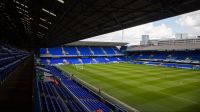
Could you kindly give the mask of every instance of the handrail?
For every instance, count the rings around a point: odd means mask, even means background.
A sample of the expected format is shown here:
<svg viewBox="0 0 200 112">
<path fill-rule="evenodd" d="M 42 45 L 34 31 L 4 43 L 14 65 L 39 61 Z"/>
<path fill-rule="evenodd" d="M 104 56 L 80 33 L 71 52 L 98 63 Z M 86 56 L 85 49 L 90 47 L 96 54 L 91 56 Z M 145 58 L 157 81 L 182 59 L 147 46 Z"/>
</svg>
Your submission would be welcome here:
<svg viewBox="0 0 200 112">
<path fill-rule="evenodd" d="M 35 80 L 34 78 L 36 84 L 34 85 L 37 86 L 33 88 L 35 88 L 35 92 L 34 90 L 35 94 L 37 94 L 36 96 L 34 95 L 35 98 L 37 95 L 39 102 L 39 107 L 37 108 L 38 110 L 36 111 L 41 112 L 41 99 L 40 101 L 41 97 L 40 99 L 40 93 L 38 89 L 39 88 L 37 76 L 36 76 Z M 36 75 L 37 75 L 37 74 L 36 73 Z"/>
<path fill-rule="evenodd" d="M 62 77 L 60 77 L 61 81 L 60 81 L 63 87 L 64 86 L 66 89 L 77 102 L 77 104 L 78 102 L 80 106 L 81 105 L 83 107 L 86 112 L 91 112 L 89 108 L 82 103 L 79 98 L 78 98 L 73 94 L 71 90 L 69 90 L 69 89 L 62 81 Z M 54 75 L 55 75 L 55 74 L 54 73 Z M 66 79 L 65 78 L 65 80 L 66 80 Z"/>
<path fill-rule="evenodd" d="M 66 87 L 66 86 L 61 80 L 61 83 L 71 95 L 71 97 L 72 95 L 74 99 L 84 108 L 86 112 L 91 112 L 90 109 L 81 102 L 80 99 L 79 99 L 71 92 L 72 91 L 68 89 L 70 88 Z"/>
</svg>

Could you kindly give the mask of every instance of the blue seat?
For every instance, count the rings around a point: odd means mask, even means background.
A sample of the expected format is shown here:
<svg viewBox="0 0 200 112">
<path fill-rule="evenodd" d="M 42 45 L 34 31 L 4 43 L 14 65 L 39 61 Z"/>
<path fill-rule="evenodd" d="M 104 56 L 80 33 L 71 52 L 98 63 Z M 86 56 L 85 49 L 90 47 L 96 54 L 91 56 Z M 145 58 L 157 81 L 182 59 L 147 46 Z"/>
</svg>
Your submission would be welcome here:
<svg viewBox="0 0 200 112">
<path fill-rule="evenodd" d="M 0 58 L 8 57 L 10 55 L 7 53 L 0 53 Z"/>
<path fill-rule="evenodd" d="M 78 58 L 64 58 L 71 64 L 80 64 L 80 62 L 79 62 Z"/>
<path fill-rule="evenodd" d="M 27 57 L 28 53 L 26 52 L 24 52 L 14 48 L 11 48 L 10 46 L 8 47 L 4 47 L 4 51 L 6 51 L 9 53 L 0 53 L 0 79 L 1 85 L 4 80 L 5 82 L 5 79 L 9 76 L 10 72 L 12 72 L 17 66 L 19 64 Z"/>
<path fill-rule="evenodd" d="M 77 47 L 80 52 L 81 55 L 92 55 L 92 54 L 89 49 L 88 47 L 80 46 L 78 47 Z"/>
<path fill-rule="evenodd" d="M 97 47 L 93 46 L 95 47 L 90 47 L 93 51 L 95 55 L 105 55 L 101 48 L 99 47 Z"/>
<path fill-rule="evenodd" d="M 113 47 L 103 47 L 103 48 L 106 52 L 107 54 L 111 55 L 115 54 L 115 53 L 112 48 Z"/>
<path fill-rule="evenodd" d="M 106 57 L 97 57 L 95 58 L 98 63 L 108 63 L 109 61 L 104 58 Z"/>
<path fill-rule="evenodd" d="M 106 105 L 104 104 L 100 101 L 88 91 L 84 88 L 82 87 L 72 80 L 68 79 L 63 77 L 63 73 L 56 68 L 52 66 L 46 66 L 45 68 L 49 69 L 52 74 L 53 74 L 60 79 L 65 86 L 65 87 L 62 85 L 56 85 L 51 82 L 39 82 L 38 84 L 40 89 L 39 89 L 42 93 L 44 97 L 41 101 L 44 106 L 42 107 L 46 108 L 44 110 L 54 111 L 55 109 L 60 110 L 58 111 L 64 110 L 60 103 L 55 98 L 59 96 L 64 99 L 68 101 L 67 106 L 71 111 L 79 112 L 84 110 L 82 106 L 81 106 L 75 101 L 73 96 L 74 96 L 79 99 L 81 103 L 85 106 L 91 111 L 97 111 L 95 110 L 101 109 L 105 112 L 110 112 L 110 108 Z"/>
<path fill-rule="evenodd" d="M 61 47 L 52 47 L 54 48 L 49 48 L 49 50 L 50 54 L 55 55 L 63 55 Z"/>
<path fill-rule="evenodd" d="M 63 47 L 67 55 L 78 55 L 78 53 L 75 47 L 71 46 L 66 46 L 64 47 Z"/>
<path fill-rule="evenodd" d="M 93 58 L 81 58 L 83 63 L 85 64 L 89 64 L 94 63 L 92 59 Z"/>
<path fill-rule="evenodd" d="M 63 64 L 63 58 L 50 58 L 50 64 Z"/>
<path fill-rule="evenodd" d="M 116 53 L 117 51 L 117 54 L 123 54 L 117 47 L 112 47 L 114 51 L 115 50 Z"/>
<path fill-rule="evenodd" d="M 175 67 L 177 65 L 174 63 L 165 63 L 160 66 L 171 67 Z"/>
<path fill-rule="evenodd" d="M 5 65 L 6 64 L 7 64 L 14 61 L 15 59 L 16 58 L 12 56 L 12 57 L 1 58 L 0 61 L 0 67 Z"/>
</svg>

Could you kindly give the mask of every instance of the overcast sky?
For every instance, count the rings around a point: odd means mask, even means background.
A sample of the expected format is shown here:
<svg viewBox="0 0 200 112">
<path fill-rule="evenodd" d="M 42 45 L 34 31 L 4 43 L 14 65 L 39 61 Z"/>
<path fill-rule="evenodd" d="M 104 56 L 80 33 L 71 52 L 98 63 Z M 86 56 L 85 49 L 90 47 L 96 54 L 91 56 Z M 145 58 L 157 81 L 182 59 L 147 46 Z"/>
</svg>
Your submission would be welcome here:
<svg viewBox="0 0 200 112">
<path fill-rule="evenodd" d="M 102 35 L 86 39 L 83 40 L 90 41 L 100 41 L 123 42 L 127 42 L 131 44 L 129 45 L 138 45 L 141 39 L 141 35 L 146 35 L 146 34 L 150 36 L 150 39 L 160 39 L 171 38 L 175 38 L 175 33 L 187 33 L 190 35 L 200 35 L 200 10 L 198 11 L 197 11 L 189 13 L 174 17 L 154 22 L 141 25 L 134 27 L 129 28 L 122 31 L 118 31 Z"/>
</svg>

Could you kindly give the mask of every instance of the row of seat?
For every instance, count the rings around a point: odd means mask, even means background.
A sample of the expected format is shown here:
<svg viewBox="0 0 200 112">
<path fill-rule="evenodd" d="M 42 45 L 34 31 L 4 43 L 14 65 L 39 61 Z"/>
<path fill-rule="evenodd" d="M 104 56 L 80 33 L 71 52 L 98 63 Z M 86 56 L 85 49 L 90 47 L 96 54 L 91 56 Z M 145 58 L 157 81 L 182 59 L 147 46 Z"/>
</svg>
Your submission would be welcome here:
<svg viewBox="0 0 200 112">
<path fill-rule="evenodd" d="M 50 111 L 57 112 L 67 112 L 71 111 L 76 112 L 81 112 L 79 111 L 83 110 L 79 104 L 72 99 L 72 98 L 66 90 L 62 85 L 57 85 L 51 82 L 47 82 L 39 81 L 39 88 L 40 92 L 41 110 L 47 112 L 45 111 L 52 112 Z"/>
<path fill-rule="evenodd" d="M 39 110 L 43 112 L 78 112 L 84 112 L 84 109 L 73 97 L 66 89 L 62 84 L 56 84 L 52 82 L 44 82 L 43 79 L 37 78 L 37 80 L 36 82 L 38 86 L 37 86 L 39 93 L 40 108 Z M 60 77 L 64 79 L 68 79 L 69 78 L 61 74 L 61 72 L 59 71 L 52 71 L 51 73 L 58 77 Z M 37 70 L 36 69 L 38 75 L 38 68 Z M 59 103 L 54 103 L 56 101 Z"/>
<path fill-rule="evenodd" d="M 10 73 L 11 72 L 21 63 L 22 63 L 25 58 L 28 57 L 28 53 L 24 51 L 22 51 L 13 47 L 6 45 L 0 45 L 0 80 L 1 84 L 6 80 Z"/>
<path fill-rule="evenodd" d="M 139 52 L 135 52 L 131 54 L 132 59 L 136 60 L 141 59 L 155 59 L 164 60 L 168 59 L 179 60 L 189 60 L 200 61 L 200 50 L 195 50 L 193 51 L 149 51 Z"/>
<path fill-rule="evenodd" d="M 84 46 L 63 46 L 65 47 L 61 47 L 45 48 L 41 48 L 40 50 L 40 54 L 43 55 L 49 54 L 54 55 L 107 55 L 122 54 L 118 48 L 116 47 L 106 47 L 88 46 L 90 47 Z"/>
<path fill-rule="evenodd" d="M 83 88 L 76 83 L 74 81 L 62 76 L 62 78 L 60 75 L 56 75 L 57 74 L 63 74 L 58 70 L 57 69 L 57 68 L 50 66 L 46 67 L 51 70 L 50 71 L 58 77 L 62 80 L 61 81 L 70 92 L 86 107 L 88 107 L 86 108 L 90 110 L 88 111 L 96 111 L 100 109 L 101 110 L 104 112 L 110 112 L 110 108 L 104 104 L 100 101 L 96 99 L 93 95 Z"/>
<path fill-rule="evenodd" d="M 117 62 L 121 62 L 125 61 L 125 58 L 123 57 L 97 57 L 93 58 L 87 57 L 77 58 L 79 57 L 75 57 L 71 58 L 40 58 L 40 62 L 44 64 L 67 64 L 65 63 L 72 64 L 86 64 L 101 63 L 106 63 Z"/>
</svg>

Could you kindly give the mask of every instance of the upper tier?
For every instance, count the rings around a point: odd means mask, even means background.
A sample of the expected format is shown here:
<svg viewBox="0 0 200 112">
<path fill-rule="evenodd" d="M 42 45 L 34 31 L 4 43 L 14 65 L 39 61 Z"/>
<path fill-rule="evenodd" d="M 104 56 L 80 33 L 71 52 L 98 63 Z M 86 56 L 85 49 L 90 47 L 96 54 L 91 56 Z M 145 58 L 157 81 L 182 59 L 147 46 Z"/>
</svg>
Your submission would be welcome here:
<svg viewBox="0 0 200 112">
<path fill-rule="evenodd" d="M 91 46 L 64 46 L 62 47 L 45 48 L 41 48 L 40 51 L 40 57 L 44 57 L 59 56 L 65 57 L 70 56 L 93 56 L 98 55 L 96 56 L 102 55 L 100 56 L 116 55 L 123 55 L 117 47 L 110 47 L 106 46 L 108 47 Z"/>
</svg>

